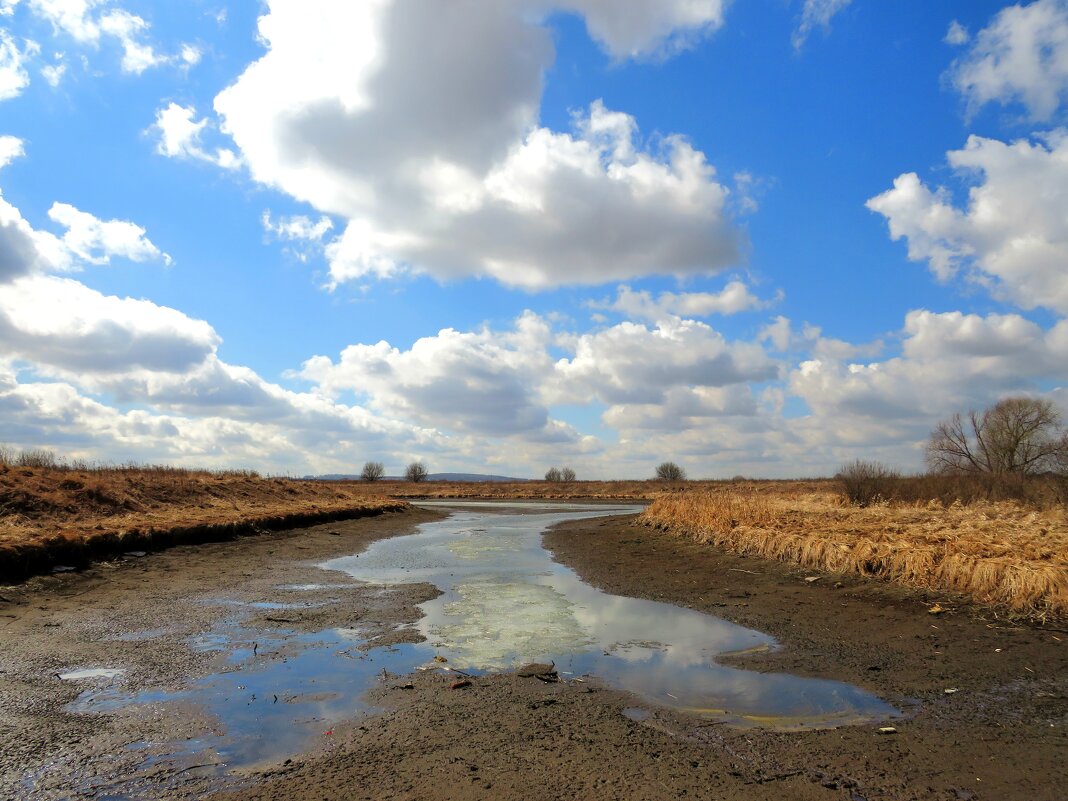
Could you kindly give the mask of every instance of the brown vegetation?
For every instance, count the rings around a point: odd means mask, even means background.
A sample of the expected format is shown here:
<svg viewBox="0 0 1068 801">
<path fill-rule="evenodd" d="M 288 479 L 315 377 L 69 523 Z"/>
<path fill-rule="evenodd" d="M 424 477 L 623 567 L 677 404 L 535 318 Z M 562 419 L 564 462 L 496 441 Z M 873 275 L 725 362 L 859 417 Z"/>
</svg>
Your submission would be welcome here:
<svg viewBox="0 0 1068 801">
<path fill-rule="evenodd" d="M 947 506 L 938 501 L 879 503 L 863 507 L 853 505 L 829 483 L 810 487 L 738 484 L 660 495 L 640 517 L 646 524 L 739 553 L 757 555 L 815 569 L 872 576 L 932 591 L 957 591 L 979 602 L 1035 618 L 1068 617 L 1068 522 L 1063 508 L 1034 509 L 1013 501 L 952 502 Z"/>
<path fill-rule="evenodd" d="M 16 580 L 59 564 L 77 565 L 100 556 L 179 543 L 222 539 L 266 529 L 277 529 L 403 508 L 405 503 L 375 495 L 357 484 L 266 478 L 244 471 L 212 472 L 159 467 L 78 469 L 70 467 L 0 464 L 0 579 Z"/>
</svg>

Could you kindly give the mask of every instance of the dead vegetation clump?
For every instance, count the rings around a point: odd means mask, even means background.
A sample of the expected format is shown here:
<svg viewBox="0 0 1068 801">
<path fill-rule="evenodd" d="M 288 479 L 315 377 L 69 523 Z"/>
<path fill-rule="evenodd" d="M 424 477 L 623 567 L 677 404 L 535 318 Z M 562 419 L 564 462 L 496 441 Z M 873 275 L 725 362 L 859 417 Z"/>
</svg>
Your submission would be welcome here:
<svg viewBox="0 0 1068 801">
<path fill-rule="evenodd" d="M 78 565 L 107 554 L 161 547 L 172 544 L 222 539 L 263 530 L 285 528 L 406 507 L 406 503 L 359 490 L 350 484 L 261 477 L 250 471 L 204 471 L 159 467 L 101 467 L 82 469 L 68 465 L 31 466 L 15 461 L 0 465 L 0 579 L 16 580 L 59 564 Z"/>
<path fill-rule="evenodd" d="M 640 517 L 645 524 L 739 553 L 774 559 L 815 569 L 875 577 L 926 590 L 962 592 L 980 603 L 1038 619 L 1068 617 L 1068 523 L 1063 508 L 1033 509 L 1012 501 L 977 501 L 973 503 L 876 503 L 863 507 L 852 505 L 838 492 L 827 490 L 791 495 L 740 485 L 660 495 Z"/>
</svg>

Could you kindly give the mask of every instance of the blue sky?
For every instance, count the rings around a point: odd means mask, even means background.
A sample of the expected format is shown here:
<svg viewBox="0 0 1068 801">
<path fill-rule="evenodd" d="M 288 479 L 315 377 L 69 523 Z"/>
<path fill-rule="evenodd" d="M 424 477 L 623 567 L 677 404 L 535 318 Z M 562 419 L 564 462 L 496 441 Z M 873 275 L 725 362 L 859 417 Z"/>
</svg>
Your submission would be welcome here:
<svg viewBox="0 0 1068 801">
<path fill-rule="evenodd" d="M 1068 366 L 1068 135 L 1068 1 L 879 3 L 872 0 L 510 1 L 495 4 L 333 0 L 157 3 L 139 0 L 0 0 L 0 442 L 92 458 L 251 467 L 289 473 L 353 471 L 373 457 L 397 473 L 409 459 L 424 459 L 432 469 L 539 475 L 551 464 L 572 464 L 583 478 L 645 477 L 661 459 L 676 459 L 695 477 L 824 475 L 851 458 L 875 458 L 916 470 L 930 425 L 950 414 L 1015 394 L 1044 395 L 1065 407 Z"/>
</svg>

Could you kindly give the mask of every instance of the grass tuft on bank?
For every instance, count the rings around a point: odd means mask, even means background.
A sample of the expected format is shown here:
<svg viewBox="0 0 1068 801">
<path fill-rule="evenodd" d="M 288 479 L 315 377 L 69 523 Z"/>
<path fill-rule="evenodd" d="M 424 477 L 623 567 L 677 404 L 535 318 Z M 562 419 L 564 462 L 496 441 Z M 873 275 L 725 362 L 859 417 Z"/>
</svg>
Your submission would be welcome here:
<svg viewBox="0 0 1068 801">
<path fill-rule="evenodd" d="M 737 484 L 659 495 L 640 517 L 644 524 L 734 552 L 783 561 L 812 569 L 874 577 L 930 591 L 956 591 L 971 597 L 975 602 L 1039 620 L 1068 617 L 1068 522 L 1063 508 L 1036 509 L 1014 501 L 980 501 L 945 505 L 939 501 L 878 503 L 862 507 L 850 504 L 843 493 L 832 488 L 807 491 L 797 488 Z"/>
</svg>

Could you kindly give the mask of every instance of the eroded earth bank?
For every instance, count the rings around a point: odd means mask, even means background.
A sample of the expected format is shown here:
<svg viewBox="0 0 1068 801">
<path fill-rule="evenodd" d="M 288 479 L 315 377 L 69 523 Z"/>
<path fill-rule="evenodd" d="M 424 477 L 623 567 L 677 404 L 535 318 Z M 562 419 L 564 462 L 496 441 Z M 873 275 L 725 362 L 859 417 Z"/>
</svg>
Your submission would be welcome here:
<svg viewBox="0 0 1068 801">
<path fill-rule="evenodd" d="M 903 717 L 831 729 L 788 731 L 743 727 L 677 712 L 585 676 L 560 673 L 558 682 L 508 672 L 467 678 L 443 669 L 398 674 L 399 654 L 421 635 L 413 626 L 438 590 L 426 583 L 367 586 L 316 565 L 443 517 L 443 510 L 412 510 L 297 531 L 126 557 L 79 573 L 40 578 L 0 591 L 0 798 L 60 798 L 409 799 L 692 798 L 725 799 L 1062 799 L 1066 793 L 1068 674 L 1064 631 L 1003 621 L 955 602 L 864 581 L 800 572 L 777 563 L 729 556 L 614 517 L 565 523 L 544 536 L 546 547 L 590 584 L 621 596 L 646 598 L 692 608 L 775 636 L 783 648 L 730 661 L 736 666 L 847 682 L 875 694 L 904 713 Z M 935 600 L 950 611 L 936 616 L 926 612 Z"/>
</svg>

